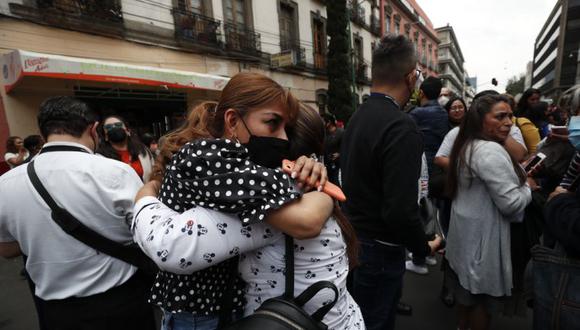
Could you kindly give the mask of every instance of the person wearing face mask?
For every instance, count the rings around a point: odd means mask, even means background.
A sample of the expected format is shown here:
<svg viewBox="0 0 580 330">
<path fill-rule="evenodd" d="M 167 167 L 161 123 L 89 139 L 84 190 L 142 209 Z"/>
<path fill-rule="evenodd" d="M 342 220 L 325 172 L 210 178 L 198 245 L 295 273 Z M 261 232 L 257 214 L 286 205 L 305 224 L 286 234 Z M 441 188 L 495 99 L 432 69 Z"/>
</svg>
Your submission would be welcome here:
<svg viewBox="0 0 580 330">
<path fill-rule="evenodd" d="M 439 237 L 429 242 L 420 219 L 417 198 L 423 148 L 422 136 L 413 120 L 401 109 L 409 100 L 421 72 L 416 69 L 417 61 L 413 44 L 403 36 L 386 35 L 373 53 L 371 95 L 352 116 L 344 134 L 341 149 L 341 161 L 342 185 L 347 199 L 343 206 L 343 210 L 357 232 L 361 247 L 359 258 L 361 265 L 352 271 L 353 282 L 350 292 L 361 308 L 366 326 L 370 329 L 393 329 L 397 308 L 402 291 L 402 283 L 405 270 L 406 248 L 420 258 L 435 253 L 441 241 Z"/>
<path fill-rule="evenodd" d="M 427 160 L 428 170 L 431 175 L 433 166 L 433 159 L 442 142 L 449 130 L 449 118 L 447 113 L 437 101 L 439 95 L 442 87 L 441 79 L 434 77 L 428 77 L 420 84 L 419 93 L 420 107 L 416 108 L 409 113 L 418 126 L 423 138 L 424 150 Z"/>
<path fill-rule="evenodd" d="M 443 108 L 448 103 L 450 99 L 458 97 L 447 87 L 443 87 L 442 86 L 441 91 L 439 95 L 438 102 Z"/>
<path fill-rule="evenodd" d="M 574 146 L 577 152 L 563 181 L 550 195 L 545 207 L 544 235 L 542 245 L 532 248 L 533 264 L 532 271 L 533 275 L 534 307 L 534 329 L 576 329 L 580 327 L 580 318 L 574 309 L 569 309 L 570 302 L 578 303 L 578 290 L 573 284 L 580 280 L 580 201 L 578 171 L 580 144 L 580 85 L 576 85 L 563 93 L 560 103 L 563 111 L 567 112 L 571 118 L 568 126 L 570 143 Z"/>
<path fill-rule="evenodd" d="M 156 199 L 141 199 L 136 206 L 135 235 L 145 253 L 149 254 L 162 270 L 158 274 L 150 296 L 151 303 L 161 307 L 164 313 L 162 329 L 214 329 L 240 316 L 243 311 L 245 284 L 236 273 L 239 249 L 228 250 L 228 259 L 221 258 L 218 251 L 224 246 L 219 240 L 209 240 L 211 250 L 199 255 L 196 242 L 216 234 L 223 240 L 260 238 L 269 239 L 275 233 L 273 228 L 260 226 L 265 220 L 272 227 L 299 239 L 317 236 L 332 211 L 332 199 L 317 191 L 304 193 L 313 188 L 322 190 L 327 178 L 324 166 L 305 156 L 297 158 L 292 177 L 299 182 L 295 190 L 289 176 L 280 171 L 282 160 L 289 157 L 289 144 L 286 129 L 293 125 L 300 106 L 295 97 L 272 79 L 257 73 L 240 73 L 233 77 L 224 88 L 218 102 L 205 102 L 192 109 L 183 127 L 167 135 L 154 169 L 153 179 L 162 182 Z M 190 223 L 161 219 L 162 213 L 143 218 L 143 214 L 162 211 L 162 206 L 142 210 L 150 203 L 162 203 L 175 212 L 194 210 L 196 215 Z M 192 247 L 187 254 L 177 247 L 182 241 Z M 207 216 L 213 218 L 218 224 L 204 225 Z M 200 259 L 206 265 L 203 269 L 195 268 Z M 227 222 L 235 219 L 240 230 Z"/>
<path fill-rule="evenodd" d="M 144 182 L 149 181 L 154 161 L 152 153 L 135 135 L 131 134 L 126 122 L 120 116 L 115 115 L 104 118 L 102 126 L 98 130 L 101 140 L 97 153 L 109 158 L 121 161 L 131 166 Z"/>
<path fill-rule="evenodd" d="M 47 142 L 36 157 L 28 165 L 19 167 L 0 177 L 0 256 L 10 258 L 23 254 L 28 257 L 25 267 L 35 286 L 35 295 L 39 298 L 38 313 L 41 329 L 154 329 L 153 309 L 146 302 L 147 283 L 135 267 L 123 261 L 98 252 L 66 233 L 51 217 L 51 211 L 32 185 L 27 174 L 27 166 L 34 166 L 40 180 L 57 204 L 65 209 L 85 225 L 102 235 L 123 244 L 132 243 L 132 235 L 127 220 L 132 212 L 134 196 L 143 184 L 132 168 L 126 164 L 93 154 L 98 145 L 97 116 L 83 101 L 67 96 L 48 98 L 41 104 L 38 116 L 38 123 L 41 134 Z"/>
<path fill-rule="evenodd" d="M 245 226 L 235 214 L 231 214 L 227 207 L 221 212 L 200 206 L 181 212 L 174 211 L 150 196 L 157 196 L 158 191 L 149 183 L 140 190 L 136 207 L 135 239 L 164 270 L 179 274 L 205 269 L 210 266 L 202 256 L 208 254 L 214 258 L 212 263 L 231 259 L 233 249 L 241 255 L 238 270 L 246 283 L 245 296 L 247 303 L 244 309 L 244 315 L 252 314 L 265 300 L 283 295 L 285 278 L 282 272 L 276 271 L 284 268 L 285 241 L 283 232 L 270 225 L 272 218 L 284 214 L 291 219 L 297 216 L 291 214 L 302 208 L 302 201 L 294 201 L 269 214 L 265 221 Z M 319 235 L 310 238 L 302 237 L 294 240 L 297 247 L 294 253 L 294 292 L 296 297 L 312 284 L 322 280 L 330 281 L 338 287 L 340 293 L 337 303 L 322 320 L 330 329 L 365 328 L 360 310 L 346 289 L 346 281 L 349 267 L 356 263 L 357 246 L 355 232 L 336 204 L 332 216 L 327 220 Z M 290 160 L 312 154 L 321 155 L 324 149 L 324 123 L 316 110 L 302 104 L 295 124 L 288 128 Z M 201 236 L 186 236 L 177 231 L 164 234 L 165 229 L 164 222 L 171 219 L 173 223 L 186 222 L 193 217 L 200 226 L 209 229 Z M 306 311 L 310 313 L 322 306 L 327 299 L 326 295 L 318 295 L 306 304 Z M 236 175 L 238 180 L 245 179 L 240 172 L 220 171 L 219 176 L 223 181 L 225 175 Z M 157 250 L 179 251 L 179 254 L 168 253 L 162 262 L 155 254 Z M 208 151 L 219 140 L 205 140 Z M 189 267 L 182 268 L 180 258 L 190 261 Z M 219 204 L 226 201 L 213 197 L 211 201 Z M 146 239 L 151 232 L 155 237 L 150 243 Z M 306 222 L 318 216 L 311 212 Z M 138 210 L 141 205 L 152 205 L 143 209 Z M 238 201 L 247 201 L 242 195 Z M 224 230 L 214 230 L 218 226 Z M 219 246 L 213 243 L 220 240 Z M 303 198 L 310 198 L 307 193 Z M 154 216 L 158 219 L 150 221 Z"/>
</svg>

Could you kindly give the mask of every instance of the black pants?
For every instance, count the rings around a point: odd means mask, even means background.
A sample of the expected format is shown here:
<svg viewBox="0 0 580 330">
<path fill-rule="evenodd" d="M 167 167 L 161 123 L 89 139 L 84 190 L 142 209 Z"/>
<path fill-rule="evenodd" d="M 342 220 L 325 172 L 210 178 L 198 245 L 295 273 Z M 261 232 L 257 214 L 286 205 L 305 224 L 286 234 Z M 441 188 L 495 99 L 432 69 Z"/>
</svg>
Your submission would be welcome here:
<svg viewBox="0 0 580 330">
<path fill-rule="evenodd" d="M 39 318 L 44 328 L 50 330 L 132 330 L 156 330 L 153 307 L 147 303 L 147 295 L 150 289 L 151 282 L 144 276 L 138 272 L 130 279 L 126 283 L 102 293 L 86 297 L 76 298 L 69 298 L 61 300 L 39 300 L 42 306 L 39 310 Z"/>
</svg>

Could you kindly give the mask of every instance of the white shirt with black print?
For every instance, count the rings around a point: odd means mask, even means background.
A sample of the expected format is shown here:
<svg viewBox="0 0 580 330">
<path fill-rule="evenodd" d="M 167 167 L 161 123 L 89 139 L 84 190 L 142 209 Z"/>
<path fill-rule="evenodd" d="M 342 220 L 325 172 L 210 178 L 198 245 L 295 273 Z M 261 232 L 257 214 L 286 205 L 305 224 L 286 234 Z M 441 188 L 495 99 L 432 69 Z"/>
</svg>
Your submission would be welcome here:
<svg viewBox="0 0 580 330">
<path fill-rule="evenodd" d="M 245 310 L 246 315 L 250 314 L 266 299 L 281 295 L 284 290 L 284 234 L 264 223 L 260 223 L 244 226 L 235 215 L 225 213 L 200 207 L 193 208 L 181 213 L 172 210 L 153 197 L 146 197 L 139 200 L 135 206 L 134 239 L 146 253 L 164 270 L 174 274 L 175 278 L 206 268 L 209 262 L 215 263 L 223 261 L 240 254 L 241 261 L 239 267 L 240 274 L 248 284 L 244 290 L 247 303 Z M 332 281 L 340 291 L 339 301 L 323 320 L 332 329 L 365 329 L 360 309 L 346 289 L 346 279 L 348 272 L 348 259 L 346 253 L 346 246 L 340 229 L 334 218 L 330 218 L 317 238 L 303 240 L 295 240 L 295 295 L 299 294 L 312 284 L 321 280 Z M 322 291 L 305 306 L 306 310 L 311 313 L 332 299 L 333 292 Z M 196 292 L 187 291 L 177 299 L 186 300 Z M 187 285 L 176 280 L 175 286 L 180 287 Z M 239 298 L 235 297 L 233 303 L 240 303 Z M 151 233 L 162 233 L 152 237 Z"/>
<path fill-rule="evenodd" d="M 199 206 L 231 214 L 239 223 L 250 224 L 262 221 L 268 211 L 279 208 L 285 203 L 298 197 L 300 193 L 294 190 L 289 177 L 279 169 L 266 168 L 252 163 L 247 149 L 238 142 L 227 139 L 200 139 L 185 144 L 172 158 L 166 168 L 158 199 L 172 209 L 179 212 Z M 150 296 L 150 302 L 161 307 L 168 312 L 184 312 L 196 315 L 216 315 L 223 306 L 223 297 L 233 287 L 234 301 L 234 312 L 238 312 L 243 304 L 243 294 L 244 282 L 235 274 L 238 258 L 233 255 L 228 255 L 230 260 L 214 258 L 215 253 L 210 250 L 203 255 L 204 267 L 193 273 L 188 266 L 189 260 L 179 257 L 180 267 L 187 268 L 188 272 L 159 272 Z M 214 229 L 192 222 L 180 224 L 178 229 L 171 220 L 156 231 L 148 232 L 148 239 L 153 240 L 157 238 L 168 239 L 170 233 L 175 232 L 183 237 L 206 235 Z M 169 262 L 169 255 L 179 251 L 166 249 L 157 249 L 155 253 L 161 263 Z M 225 224 L 216 224 L 216 229 L 221 238 L 232 236 Z"/>
</svg>

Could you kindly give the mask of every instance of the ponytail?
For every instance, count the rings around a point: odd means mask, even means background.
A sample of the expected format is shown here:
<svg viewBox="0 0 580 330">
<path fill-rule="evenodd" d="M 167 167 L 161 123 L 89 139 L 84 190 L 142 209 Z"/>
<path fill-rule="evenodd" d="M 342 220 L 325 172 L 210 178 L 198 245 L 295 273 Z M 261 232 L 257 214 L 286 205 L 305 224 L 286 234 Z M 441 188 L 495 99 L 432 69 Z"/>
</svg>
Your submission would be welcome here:
<svg viewBox="0 0 580 330">
<path fill-rule="evenodd" d="M 151 180 L 162 181 L 166 166 L 170 161 L 173 155 L 185 144 L 196 139 L 209 138 L 216 138 L 220 136 L 214 136 L 209 132 L 208 127 L 210 128 L 215 117 L 215 110 L 218 102 L 208 101 L 200 104 L 191 109 L 184 124 L 176 130 L 167 134 L 164 142 L 160 149 L 160 152 L 156 159 L 151 178 Z"/>
</svg>

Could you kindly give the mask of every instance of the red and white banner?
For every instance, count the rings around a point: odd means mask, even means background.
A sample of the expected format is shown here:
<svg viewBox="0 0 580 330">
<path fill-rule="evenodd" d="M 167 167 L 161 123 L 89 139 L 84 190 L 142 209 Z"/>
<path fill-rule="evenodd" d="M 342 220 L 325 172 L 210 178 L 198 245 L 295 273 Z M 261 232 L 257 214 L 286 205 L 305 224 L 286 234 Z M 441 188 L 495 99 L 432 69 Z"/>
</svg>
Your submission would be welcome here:
<svg viewBox="0 0 580 330">
<path fill-rule="evenodd" d="M 15 51 L 5 54 L 0 58 L 2 70 L 2 77 L 4 88 L 8 94 L 23 77 L 29 76 L 54 78 L 131 84 L 153 86 L 166 86 L 170 88 L 178 88 L 212 90 L 222 90 L 230 78 L 207 74 L 126 64 L 96 60 L 38 53 L 20 50 Z"/>
</svg>

